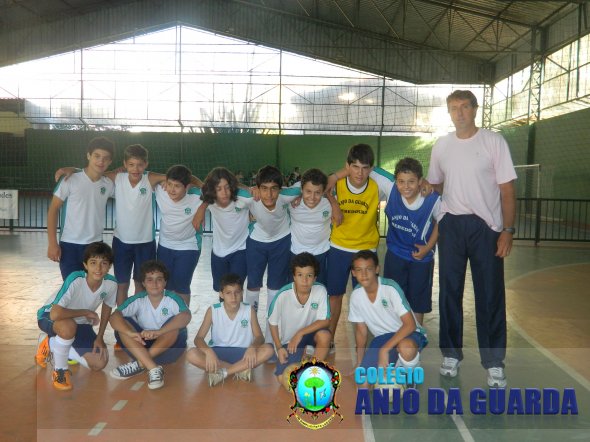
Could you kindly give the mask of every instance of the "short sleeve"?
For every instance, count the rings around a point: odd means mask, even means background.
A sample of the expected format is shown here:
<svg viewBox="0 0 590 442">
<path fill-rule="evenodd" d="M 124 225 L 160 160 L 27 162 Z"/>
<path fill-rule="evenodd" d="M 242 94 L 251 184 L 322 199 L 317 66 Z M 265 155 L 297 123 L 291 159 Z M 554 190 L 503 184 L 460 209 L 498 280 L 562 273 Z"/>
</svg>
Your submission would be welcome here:
<svg viewBox="0 0 590 442">
<path fill-rule="evenodd" d="M 370 174 L 370 178 L 375 181 L 379 189 L 379 196 L 381 201 L 389 199 L 390 194 L 392 190 L 395 185 L 395 177 L 390 173 L 379 167 L 375 167 Z"/>
<path fill-rule="evenodd" d="M 360 311 L 360 307 L 359 305 L 360 301 L 359 296 L 359 291 L 354 291 L 351 295 L 349 305 L 349 312 L 348 319 L 350 322 L 354 322 L 358 323 L 365 322 L 365 320 L 362 315 Z"/>
</svg>

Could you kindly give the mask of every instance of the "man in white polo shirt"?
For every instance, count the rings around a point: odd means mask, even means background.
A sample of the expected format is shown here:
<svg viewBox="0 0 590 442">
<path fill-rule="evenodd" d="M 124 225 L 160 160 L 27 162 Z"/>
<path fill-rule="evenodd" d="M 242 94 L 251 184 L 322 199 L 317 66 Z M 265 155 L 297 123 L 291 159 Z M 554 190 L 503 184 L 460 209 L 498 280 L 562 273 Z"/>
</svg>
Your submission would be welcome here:
<svg viewBox="0 0 590 442">
<path fill-rule="evenodd" d="M 438 139 L 433 147 L 427 179 L 442 196 L 440 211 L 437 220 L 439 224 L 439 272 L 440 347 L 444 357 L 440 370 L 440 374 L 453 377 L 457 375 L 459 363 L 463 358 L 463 317 L 462 302 L 467 261 L 470 261 L 474 289 L 477 331 L 481 362 L 488 373 L 487 382 L 490 387 L 505 387 L 507 383 L 504 371 L 504 361 L 506 350 L 506 315 L 503 258 L 509 255 L 513 240 L 516 201 L 513 181 L 516 175 L 507 143 L 499 134 L 476 127 L 475 121 L 478 105 L 473 92 L 457 90 L 447 97 L 447 107 L 456 131 Z"/>
</svg>

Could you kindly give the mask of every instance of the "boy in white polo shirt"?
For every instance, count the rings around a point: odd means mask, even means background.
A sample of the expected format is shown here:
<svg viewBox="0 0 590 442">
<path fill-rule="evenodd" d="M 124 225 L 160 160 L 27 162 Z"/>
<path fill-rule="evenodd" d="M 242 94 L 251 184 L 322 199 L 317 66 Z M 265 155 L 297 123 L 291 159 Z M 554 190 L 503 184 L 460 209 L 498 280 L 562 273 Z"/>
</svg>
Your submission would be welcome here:
<svg viewBox="0 0 590 442">
<path fill-rule="evenodd" d="M 163 369 L 161 365 L 175 362 L 184 352 L 186 348 L 187 331 L 186 327 L 190 321 L 191 314 L 183 300 L 175 294 L 165 289 L 169 274 L 165 265 L 161 261 L 151 260 L 141 264 L 141 279 L 146 290 L 131 297 L 117 308 L 110 321 L 118 341 L 122 347 L 134 359 L 111 370 L 111 376 L 117 379 L 127 379 L 148 370 L 148 388 L 153 389 L 161 388 L 163 384 Z"/>
<path fill-rule="evenodd" d="M 278 360 L 275 371 L 279 383 L 285 385 L 282 381 L 283 373 L 289 365 L 301 361 L 305 347 L 309 345 L 315 348 L 314 357 L 319 360 L 324 360 L 328 354 L 331 335 L 328 329 L 330 316 L 329 303 L 326 288 L 321 284 L 315 282 L 319 268 L 318 261 L 309 253 L 305 252 L 295 256 L 291 261 L 291 269 L 293 276 L 293 283 L 288 284 L 281 289 L 271 303 L 268 310 L 268 321 Z"/>
<path fill-rule="evenodd" d="M 198 262 L 200 254 L 201 232 L 195 230 L 192 222 L 196 212 L 202 202 L 200 198 L 201 193 L 199 189 L 188 187 L 191 180 L 191 172 L 187 167 L 180 165 L 170 167 L 166 174 L 166 191 L 159 185 L 155 188 L 156 200 L 160 210 L 161 217 L 159 239 L 157 254 L 158 260 L 162 261 L 170 271 L 170 277 L 167 284 L 168 289 L 180 295 L 188 306 L 190 305 L 190 286 L 193 274 Z"/>
<path fill-rule="evenodd" d="M 265 344 L 255 310 L 249 305 L 242 302 L 243 290 L 243 282 L 238 274 L 226 274 L 220 280 L 220 298 L 222 302 L 215 304 L 208 309 L 194 341 L 196 348 L 191 349 L 187 354 L 187 360 L 192 364 L 208 372 L 209 386 L 217 385 L 233 374 L 238 379 L 250 382 L 251 378 L 251 370 L 269 359 L 273 353 L 273 349 L 269 344 Z M 205 337 L 211 330 L 211 339 L 208 345 L 205 341 Z"/>
<path fill-rule="evenodd" d="M 359 284 L 351 293 L 348 319 L 355 325 L 355 338 L 357 354 L 357 365 L 365 368 L 374 367 L 388 367 L 392 362 L 407 368 L 419 366 L 419 353 L 427 343 L 425 331 L 416 321 L 402 290 L 394 281 L 379 277 L 379 261 L 376 253 L 369 250 L 362 250 L 353 255 L 351 268 L 353 276 L 358 280 Z M 369 330 L 374 338 L 367 347 Z"/>
<path fill-rule="evenodd" d="M 102 240 L 107 200 L 114 194 L 114 183 L 103 175 L 111 163 L 114 153 L 114 143 L 105 137 L 98 137 L 91 140 L 87 149 L 88 165 L 82 170 L 75 174 L 67 180 L 62 179 L 57 185 L 47 215 L 48 248 L 47 255 L 51 260 L 59 262 L 62 279 L 65 280 L 71 272 L 84 270 L 82 259 L 86 246 L 91 243 Z M 59 243 L 57 237 L 58 220 L 61 208 L 61 221 Z"/>
<path fill-rule="evenodd" d="M 289 207 L 291 202 L 301 195 L 301 188 L 295 187 L 282 189 L 283 179 L 282 173 L 274 166 L 265 166 L 260 169 L 256 177 L 256 185 L 260 194 L 260 200 L 250 203 L 250 212 L 256 220 L 247 241 L 246 253 L 248 270 L 246 300 L 250 304 L 257 310 L 264 272 L 268 265 L 267 282 L 268 296 L 267 305 L 269 305 L 279 289 L 287 283 L 291 243 L 290 232 Z"/>
<path fill-rule="evenodd" d="M 318 282 L 326 285 L 328 268 L 327 261 L 327 256 L 330 246 L 331 219 L 333 208 L 329 198 L 331 198 L 337 210 L 340 210 L 332 195 L 327 198 L 323 197 L 328 182 L 328 178 L 321 170 L 313 168 L 304 172 L 301 179 L 302 202 L 295 207 L 290 207 L 291 227 L 291 258 L 300 253 L 309 252 L 315 257 L 319 264 Z"/>
<path fill-rule="evenodd" d="M 213 280 L 213 289 L 217 292 L 221 291 L 220 283 L 222 276 L 231 273 L 239 275 L 242 281 L 246 280 L 247 272 L 246 243 L 249 232 L 249 206 L 254 201 L 250 193 L 240 188 L 238 180 L 227 168 L 217 167 L 210 171 L 203 184 L 201 198 L 204 202 L 198 212 L 203 212 L 207 207 L 212 215 L 213 231 L 213 242 L 211 256 L 211 268 Z"/>
</svg>

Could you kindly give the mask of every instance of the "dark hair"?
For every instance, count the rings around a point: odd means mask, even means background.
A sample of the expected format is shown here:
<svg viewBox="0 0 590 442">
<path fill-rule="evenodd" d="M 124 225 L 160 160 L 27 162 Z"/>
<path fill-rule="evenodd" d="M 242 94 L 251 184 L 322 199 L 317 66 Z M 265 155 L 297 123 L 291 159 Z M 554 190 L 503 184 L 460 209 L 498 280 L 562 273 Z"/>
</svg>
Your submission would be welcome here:
<svg viewBox="0 0 590 442">
<path fill-rule="evenodd" d="M 313 168 L 305 171 L 301 177 L 301 185 L 302 189 L 307 182 L 311 182 L 311 184 L 316 185 L 321 185 L 325 191 L 328 182 L 328 178 L 325 173 L 320 170 L 321 169 Z"/>
<path fill-rule="evenodd" d="M 292 275 L 295 275 L 295 271 L 297 267 L 301 268 L 306 267 L 313 267 L 315 276 L 317 277 L 320 271 L 320 267 L 319 263 L 315 257 L 311 253 L 303 252 L 295 256 L 291 260 L 290 267 Z"/>
<path fill-rule="evenodd" d="M 351 267 L 353 267 L 356 260 L 361 259 L 367 260 L 371 260 L 373 261 L 375 266 L 379 266 L 379 260 L 378 255 L 374 251 L 368 250 L 362 250 L 357 252 L 352 256 L 351 263 Z"/>
<path fill-rule="evenodd" d="M 181 182 L 185 187 L 191 182 L 191 178 L 192 172 L 186 166 L 180 165 L 174 165 L 169 168 L 166 173 L 166 179 L 169 179 Z"/>
<path fill-rule="evenodd" d="M 84 250 L 83 257 L 83 262 L 87 263 L 91 258 L 98 257 L 106 259 L 109 263 L 113 264 L 114 257 L 112 249 L 109 245 L 101 241 L 97 242 L 90 243 Z"/>
<path fill-rule="evenodd" d="M 475 96 L 471 91 L 467 90 L 455 90 L 446 98 L 447 108 L 450 102 L 450 101 L 457 100 L 469 100 L 472 107 L 477 108 L 478 106 L 477 98 Z"/>
<path fill-rule="evenodd" d="M 283 184 L 283 176 L 281 172 L 277 168 L 273 166 L 268 165 L 259 169 L 257 173 L 256 180 L 256 186 L 260 187 L 260 185 L 268 183 L 275 183 L 281 188 Z"/>
<path fill-rule="evenodd" d="M 216 167 L 210 171 L 204 181 L 201 191 L 201 200 L 209 204 L 215 203 L 216 197 L 216 187 L 220 184 L 221 179 L 225 179 L 228 183 L 230 188 L 232 201 L 237 201 L 238 185 L 238 181 L 234 174 L 224 167 Z"/>
<path fill-rule="evenodd" d="M 223 292 L 224 288 L 231 285 L 236 285 L 240 287 L 243 291 L 243 282 L 242 278 L 238 275 L 234 273 L 230 273 L 223 275 L 220 281 L 220 291 Z"/>
<path fill-rule="evenodd" d="M 124 151 L 124 160 L 127 161 L 132 158 L 140 159 L 148 163 L 148 151 L 145 147 L 140 144 L 134 144 L 126 147 Z"/>
<path fill-rule="evenodd" d="M 140 270 L 140 278 L 143 283 L 148 273 L 157 272 L 161 272 L 163 275 L 166 282 L 169 278 L 169 272 L 166 266 L 162 261 L 156 260 L 148 260 L 141 265 Z"/>
<path fill-rule="evenodd" d="M 110 153 L 112 159 L 114 156 L 114 151 L 115 145 L 111 140 L 103 136 L 99 136 L 101 137 L 96 137 L 91 140 L 90 141 L 87 148 L 87 153 L 92 154 L 95 150 L 99 149 L 104 150 Z"/>
<path fill-rule="evenodd" d="M 394 174 L 397 178 L 398 173 L 412 173 L 416 175 L 420 180 L 423 176 L 423 169 L 421 163 L 417 160 L 413 158 L 407 157 L 398 161 L 395 167 Z"/>
<path fill-rule="evenodd" d="M 368 165 L 373 168 L 374 162 L 374 154 L 372 148 L 367 144 L 356 144 L 349 149 L 347 159 L 347 163 L 351 164 L 358 160 L 361 164 Z"/>
</svg>

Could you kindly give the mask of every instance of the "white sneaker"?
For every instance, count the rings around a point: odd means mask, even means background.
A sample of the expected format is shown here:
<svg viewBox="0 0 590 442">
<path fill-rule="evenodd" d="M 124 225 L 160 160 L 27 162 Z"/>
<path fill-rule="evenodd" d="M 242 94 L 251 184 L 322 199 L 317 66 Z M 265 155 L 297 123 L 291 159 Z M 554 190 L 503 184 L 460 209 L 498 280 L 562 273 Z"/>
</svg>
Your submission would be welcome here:
<svg viewBox="0 0 590 442">
<path fill-rule="evenodd" d="M 458 373 L 458 369 L 460 362 L 458 359 L 449 357 L 444 357 L 441 365 L 439 371 L 441 375 L 446 376 L 452 377 L 456 377 Z"/>
<path fill-rule="evenodd" d="M 212 387 L 218 384 L 223 382 L 225 378 L 225 376 L 222 370 L 223 369 L 220 369 L 213 373 L 209 373 L 208 376 L 209 386 Z"/>
<path fill-rule="evenodd" d="M 234 378 L 238 380 L 247 382 L 251 382 L 252 372 L 250 368 L 249 368 L 242 371 L 235 373 Z"/>
<path fill-rule="evenodd" d="M 163 379 L 164 375 L 163 369 L 160 365 L 148 371 L 148 389 L 157 389 L 163 387 L 164 383 Z"/>
<path fill-rule="evenodd" d="M 487 382 L 490 387 L 503 388 L 507 387 L 507 380 L 504 371 L 503 367 L 494 367 L 487 369 L 488 375 Z"/>
</svg>

